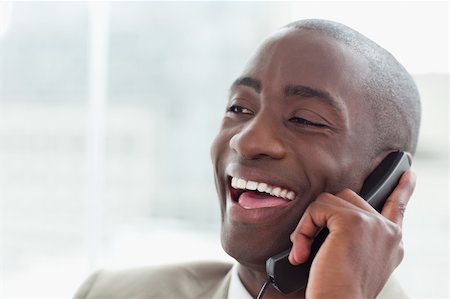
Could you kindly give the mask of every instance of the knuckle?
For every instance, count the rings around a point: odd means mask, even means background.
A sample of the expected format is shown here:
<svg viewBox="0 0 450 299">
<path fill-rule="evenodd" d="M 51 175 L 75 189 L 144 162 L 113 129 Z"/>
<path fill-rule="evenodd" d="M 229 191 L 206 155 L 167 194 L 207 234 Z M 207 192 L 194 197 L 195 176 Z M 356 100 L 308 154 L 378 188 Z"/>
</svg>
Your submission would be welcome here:
<svg viewBox="0 0 450 299">
<path fill-rule="evenodd" d="M 391 226 L 391 230 L 392 234 L 396 239 L 401 240 L 402 238 L 402 230 L 400 226 L 395 224 L 396 223 L 391 223 L 390 226 Z"/>
<path fill-rule="evenodd" d="M 387 221 L 387 229 L 389 237 L 395 245 L 396 244 L 401 245 L 403 248 L 402 242 L 403 234 L 402 230 L 400 226 L 394 223 L 389 221 L 388 223 Z"/>
<path fill-rule="evenodd" d="M 335 205 L 339 200 L 339 198 L 331 193 L 323 192 L 318 195 L 315 201 L 316 202 L 319 204 L 328 205 Z"/>
<path fill-rule="evenodd" d="M 356 227 L 363 229 L 367 229 L 370 225 L 371 226 L 373 221 L 370 219 L 371 217 L 365 213 L 359 212 L 357 213 L 350 213 L 348 216 L 348 218 L 351 224 Z"/>
<path fill-rule="evenodd" d="M 313 213 L 318 209 L 320 209 L 321 203 L 321 202 L 316 200 L 312 202 L 311 202 L 306 209 L 304 213 L 304 214 Z"/>
<path fill-rule="evenodd" d="M 352 190 L 348 188 L 346 188 L 340 191 L 336 194 L 339 197 L 344 198 L 352 196 L 356 195 L 354 194 L 356 193 Z"/>
<path fill-rule="evenodd" d="M 334 196 L 332 194 L 325 192 L 323 192 L 319 194 L 316 199 L 316 202 L 328 202 L 333 199 Z"/>
<path fill-rule="evenodd" d="M 396 228 L 394 230 L 393 235 L 394 239 L 398 241 L 398 243 L 401 243 L 403 239 L 403 234 L 401 228 L 399 226 L 395 226 Z"/>
</svg>

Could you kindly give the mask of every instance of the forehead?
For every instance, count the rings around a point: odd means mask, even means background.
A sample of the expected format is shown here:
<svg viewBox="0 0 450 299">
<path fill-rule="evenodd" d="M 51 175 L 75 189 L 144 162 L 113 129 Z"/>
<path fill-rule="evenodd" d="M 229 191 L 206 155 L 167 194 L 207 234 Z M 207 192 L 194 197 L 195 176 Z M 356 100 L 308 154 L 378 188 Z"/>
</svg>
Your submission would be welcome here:
<svg viewBox="0 0 450 299">
<path fill-rule="evenodd" d="M 302 85 L 325 91 L 335 97 L 340 98 L 354 97 L 361 93 L 360 79 L 368 69 L 367 64 L 363 59 L 347 46 L 331 37 L 317 31 L 292 29 L 285 28 L 271 36 L 259 46 L 244 69 L 243 75 L 260 80 L 262 91 L 281 92 L 285 86 L 291 84 Z"/>
</svg>

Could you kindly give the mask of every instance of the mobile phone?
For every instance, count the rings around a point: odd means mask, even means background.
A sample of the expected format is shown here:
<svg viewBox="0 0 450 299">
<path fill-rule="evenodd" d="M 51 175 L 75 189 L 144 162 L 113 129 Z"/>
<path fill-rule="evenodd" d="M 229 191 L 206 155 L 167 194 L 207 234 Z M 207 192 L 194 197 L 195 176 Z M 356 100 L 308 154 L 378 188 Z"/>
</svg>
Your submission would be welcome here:
<svg viewBox="0 0 450 299">
<path fill-rule="evenodd" d="M 320 247 L 325 240 L 329 232 L 325 227 L 316 236 L 311 246 L 311 250 L 309 258 L 305 263 L 295 266 L 291 264 L 288 259 L 290 248 L 280 253 L 269 258 L 266 262 L 266 270 L 272 284 L 282 293 L 287 294 L 291 293 L 300 289 L 306 288 L 311 265 Z M 398 151 L 389 154 L 365 180 L 359 194 L 366 201 L 379 212 L 380 212 L 386 200 L 396 186 L 403 173 L 410 168 L 410 162 L 406 153 Z"/>
</svg>

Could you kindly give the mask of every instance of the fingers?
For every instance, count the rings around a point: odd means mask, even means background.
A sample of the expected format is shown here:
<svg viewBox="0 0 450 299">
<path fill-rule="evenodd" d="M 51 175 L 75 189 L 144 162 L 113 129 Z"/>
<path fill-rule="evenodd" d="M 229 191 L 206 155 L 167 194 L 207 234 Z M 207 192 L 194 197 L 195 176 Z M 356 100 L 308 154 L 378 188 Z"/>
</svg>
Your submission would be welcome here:
<svg viewBox="0 0 450 299">
<path fill-rule="evenodd" d="M 353 207 L 355 206 L 367 212 L 373 212 L 374 210 L 372 206 L 367 202 L 365 200 L 361 200 L 361 198 L 357 193 L 350 189 L 345 189 L 341 191 L 337 193 L 336 192 L 336 197 L 345 201 L 349 204 L 350 204 L 349 207 Z"/>
<path fill-rule="evenodd" d="M 402 226 L 405 210 L 411 196 L 415 188 L 416 182 L 416 176 L 414 172 L 408 169 L 402 176 L 397 186 L 388 198 L 382 210 L 381 214 L 388 219 L 401 227 Z"/>
<path fill-rule="evenodd" d="M 327 227 L 332 232 L 347 230 L 350 226 L 354 226 L 365 222 L 366 220 L 378 226 L 380 225 L 380 216 L 373 207 L 352 190 L 345 189 L 334 195 L 327 193 L 320 194 L 317 198 L 305 211 L 295 230 L 291 235 L 291 239 L 293 246 L 289 256 L 289 261 L 294 265 L 300 264 L 306 261 L 309 257 L 311 244 L 314 238 L 322 228 Z M 396 225 L 401 229 L 405 209 L 415 187 L 416 177 L 412 171 L 407 171 L 402 176 L 398 184 L 392 193 L 388 198 L 382 210 L 382 215 Z"/>
<path fill-rule="evenodd" d="M 291 235 L 291 241 L 293 244 L 289 257 L 290 264 L 297 265 L 306 262 L 310 254 L 311 245 L 318 232 L 323 228 L 327 226 L 331 220 L 330 219 L 335 211 L 336 207 L 323 200 L 317 200 L 307 208 L 293 233 Z M 335 196 L 329 194 L 324 194 L 319 197 Z"/>
<path fill-rule="evenodd" d="M 288 257 L 289 261 L 292 265 L 298 265 L 302 263 L 306 262 L 310 254 L 310 250 L 312 241 L 313 239 L 301 233 L 294 234 L 293 232 L 291 239 L 293 245 Z"/>
<path fill-rule="evenodd" d="M 296 265 L 300 264 L 306 261 L 309 257 L 311 244 L 314 237 L 317 233 L 320 230 L 321 226 L 317 225 L 312 216 L 310 206 L 305 212 L 299 223 L 294 231 L 291 235 L 291 241 L 293 245 L 289 255 L 289 260 L 291 264 Z"/>
</svg>

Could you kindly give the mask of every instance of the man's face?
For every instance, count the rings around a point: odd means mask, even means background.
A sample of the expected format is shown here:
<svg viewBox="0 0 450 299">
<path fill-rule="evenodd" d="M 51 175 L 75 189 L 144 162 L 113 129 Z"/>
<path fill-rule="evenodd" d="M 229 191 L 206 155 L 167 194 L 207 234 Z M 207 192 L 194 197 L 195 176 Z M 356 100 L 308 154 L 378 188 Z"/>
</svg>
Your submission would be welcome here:
<svg viewBox="0 0 450 299">
<path fill-rule="evenodd" d="M 214 142 L 211 150 L 216 182 L 222 213 L 222 243 L 226 252 L 235 258 L 242 264 L 255 267 L 262 267 L 268 257 L 287 248 L 290 243 L 289 238 L 307 206 L 322 192 L 334 193 L 346 187 L 359 191 L 370 164 L 363 149 L 370 140 L 370 126 L 366 125 L 369 114 L 362 98 L 362 91 L 358 91 L 358 77 L 368 70 L 365 63 L 347 47 L 331 38 L 313 31 L 301 31 L 290 29 L 283 29 L 264 43 L 255 53 L 241 75 L 232 85 L 225 115 L 219 133 Z"/>
</svg>

